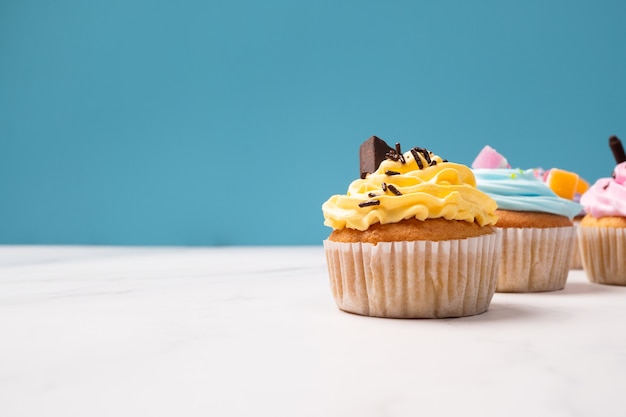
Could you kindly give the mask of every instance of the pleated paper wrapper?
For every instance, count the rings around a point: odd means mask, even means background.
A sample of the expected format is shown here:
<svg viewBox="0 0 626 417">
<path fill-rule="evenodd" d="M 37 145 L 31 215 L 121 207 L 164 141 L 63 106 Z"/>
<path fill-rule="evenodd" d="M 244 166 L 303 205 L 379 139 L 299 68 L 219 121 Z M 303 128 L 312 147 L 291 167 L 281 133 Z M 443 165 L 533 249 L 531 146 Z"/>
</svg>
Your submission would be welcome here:
<svg viewBox="0 0 626 417">
<path fill-rule="evenodd" d="M 499 232 L 487 235 L 465 239 L 434 242 L 426 241 L 382 242 L 375 245 L 368 243 L 344 243 L 325 240 L 324 244 L 333 296 L 339 308 L 345 311 L 367 316 L 395 318 L 438 318 L 470 316 L 486 312 L 495 291 L 497 267 L 496 262 L 499 249 Z"/>
<path fill-rule="evenodd" d="M 565 286 L 571 264 L 575 233 L 573 225 L 566 227 L 542 228 L 499 228 L 502 232 L 502 253 L 498 275 L 497 292 L 540 292 L 560 290 Z"/>
<path fill-rule="evenodd" d="M 589 227 L 581 226 L 578 230 L 578 238 L 583 267 L 590 282 L 602 284 L 619 285 L 626 285 L 626 229 L 622 228 L 596 227 Z"/>
<path fill-rule="evenodd" d="M 577 233 L 575 232 L 573 237 L 574 241 L 572 251 L 572 257 L 570 265 L 570 269 L 574 269 L 579 270 L 583 269 L 581 254 L 579 248 Z M 577 231 L 579 222 L 574 222 L 574 226 Z"/>
</svg>

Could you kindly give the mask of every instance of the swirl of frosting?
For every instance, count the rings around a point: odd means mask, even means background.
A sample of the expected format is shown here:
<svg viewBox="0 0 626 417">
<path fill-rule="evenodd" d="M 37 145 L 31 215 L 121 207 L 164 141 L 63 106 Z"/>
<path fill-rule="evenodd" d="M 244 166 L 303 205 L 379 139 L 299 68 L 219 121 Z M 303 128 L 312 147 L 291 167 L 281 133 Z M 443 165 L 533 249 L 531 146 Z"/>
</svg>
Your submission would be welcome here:
<svg viewBox="0 0 626 417">
<path fill-rule="evenodd" d="M 613 178 L 602 178 L 597 180 L 582 196 L 580 200 L 586 211 L 596 218 L 613 216 L 626 217 L 626 162 L 622 162 L 614 168 Z"/>
<path fill-rule="evenodd" d="M 551 213 L 572 218 L 580 212 L 582 208 L 580 204 L 557 196 L 549 187 L 536 177 L 532 169 L 525 170 L 517 169 L 474 169 L 478 189 L 484 192 L 496 201 L 499 209 L 515 211 L 527 211 Z"/>
<path fill-rule="evenodd" d="M 466 166 L 454 163 L 445 162 L 438 156 L 419 148 L 413 148 L 397 160 L 389 159 L 383 161 L 375 172 L 367 175 L 365 179 L 357 179 L 350 184 L 346 195 L 334 195 L 323 204 L 322 208 L 325 220 L 324 224 L 335 229 L 350 228 L 358 230 L 365 230 L 375 223 L 387 224 L 413 218 L 424 220 L 430 218 L 441 218 L 471 222 L 475 222 L 482 226 L 495 224 L 497 219 L 495 215 L 496 203 L 490 198 L 476 188 L 476 182 L 472 171 Z"/>
</svg>

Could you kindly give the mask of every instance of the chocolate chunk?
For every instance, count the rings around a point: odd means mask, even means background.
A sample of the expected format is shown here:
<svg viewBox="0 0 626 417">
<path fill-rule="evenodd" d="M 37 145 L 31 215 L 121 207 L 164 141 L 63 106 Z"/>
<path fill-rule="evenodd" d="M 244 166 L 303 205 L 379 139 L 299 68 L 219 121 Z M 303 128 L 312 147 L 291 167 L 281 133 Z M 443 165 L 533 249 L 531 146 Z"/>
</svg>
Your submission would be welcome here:
<svg viewBox="0 0 626 417">
<path fill-rule="evenodd" d="M 362 180 L 369 173 L 376 171 L 382 161 L 386 159 L 386 154 L 391 151 L 396 151 L 388 145 L 385 141 L 376 136 L 372 136 L 360 145 L 360 171 Z"/>
<path fill-rule="evenodd" d="M 626 161 L 626 154 L 622 145 L 620 139 L 613 135 L 609 139 L 609 145 L 612 151 L 617 164 Z"/>
</svg>

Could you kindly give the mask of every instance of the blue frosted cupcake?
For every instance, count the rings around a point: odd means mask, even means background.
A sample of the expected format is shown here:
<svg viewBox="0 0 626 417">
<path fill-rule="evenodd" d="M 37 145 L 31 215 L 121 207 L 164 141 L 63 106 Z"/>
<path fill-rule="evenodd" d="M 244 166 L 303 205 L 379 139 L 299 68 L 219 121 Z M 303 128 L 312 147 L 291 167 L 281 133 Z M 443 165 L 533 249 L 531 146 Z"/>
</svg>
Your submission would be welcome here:
<svg viewBox="0 0 626 417">
<path fill-rule="evenodd" d="M 582 205 L 558 196 L 535 175 L 532 169 L 526 170 L 506 168 L 483 168 L 478 164 L 473 164 L 478 189 L 493 198 L 498 206 L 496 213 L 498 220 L 495 226 L 502 232 L 503 244 L 496 291 L 501 292 L 535 292 L 560 290 L 565 286 L 570 266 L 572 251 L 574 247 L 575 231 L 571 219 L 581 211 Z"/>
</svg>

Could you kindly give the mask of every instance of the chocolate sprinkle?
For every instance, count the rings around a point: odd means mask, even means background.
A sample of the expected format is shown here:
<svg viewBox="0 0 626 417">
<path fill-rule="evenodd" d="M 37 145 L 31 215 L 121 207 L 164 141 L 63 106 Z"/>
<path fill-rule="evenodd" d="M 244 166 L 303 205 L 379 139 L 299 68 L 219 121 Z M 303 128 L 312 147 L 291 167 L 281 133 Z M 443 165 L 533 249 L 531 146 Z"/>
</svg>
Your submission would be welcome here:
<svg viewBox="0 0 626 417">
<path fill-rule="evenodd" d="M 397 196 L 401 196 L 402 194 L 396 187 L 390 184 L 386 186 L 391 192 Z"/>
<path fill-rule="evenodd" d="M 401 148 L 400 143 L 396 143 L 396 153 L 401 163 L 405 165 L 406 161 L 401 150 Z"/>
<path fill-rule="evenodd" d="M 359 202 L 359 207 L 363 208 L 364 207 L 371 206 L 380 205 L 380 201 L 378 200 L 370 200 L 360 203 Z"/>
<path fill-rule="evenodd" d="M 443 164 L 444 163 L 447 163 L 449 161 L 445 159 L 442 159 Z"/>
<path fill-rule="evenodd" d="M 603 185 L 603 190 L 606 190 L 609 186 L 610 183 L 607 183 L 604 187 Z"/>
<path fill-rule="evenodd" d="M 400 175 L 400 172 L 389 170 L 388 170 L 384 173 L 389 176 Z"/>
<path fill-rule="evenodd" d="M 400 159 L 399 158 L 397 154 L 394 150 L 388 151 L 385 155 L 386 158 L 395 162 L 396 162 Z"/>
<path fill-rule="evenodd" d="M 384 181 L 382 184 L 382 189 L 385 193 L 387 190 L 387 185 Z"/>
<path fill-rule="evenodd" d="M 424 167 L 418 152 L 416 148 L 412 148 L 411 151 L 412 154 L 419 168 L 419 169 L 423 169 Z"/>
<path fill-rule="evenodd" d="M 368 197 L 373 198 L 378 196 L 378 195 L 372 192 L 370 192 L 369 194 L 368 192 Z"/>
<path fill-rule="evenodd" d="M 424 158 L 429 165 L 431 164 L 431 160 L 430 158 L 429 151 L 424 148 L 417 148 L 418 151 L 421 152 L 424 157 Z"/>
<path fill-rule="evenodd" d="M 437 165 L 437 161 L 436 160 L 432 160 L 429 165 L 430 166 L 432 166 Z"/>
</svg>

